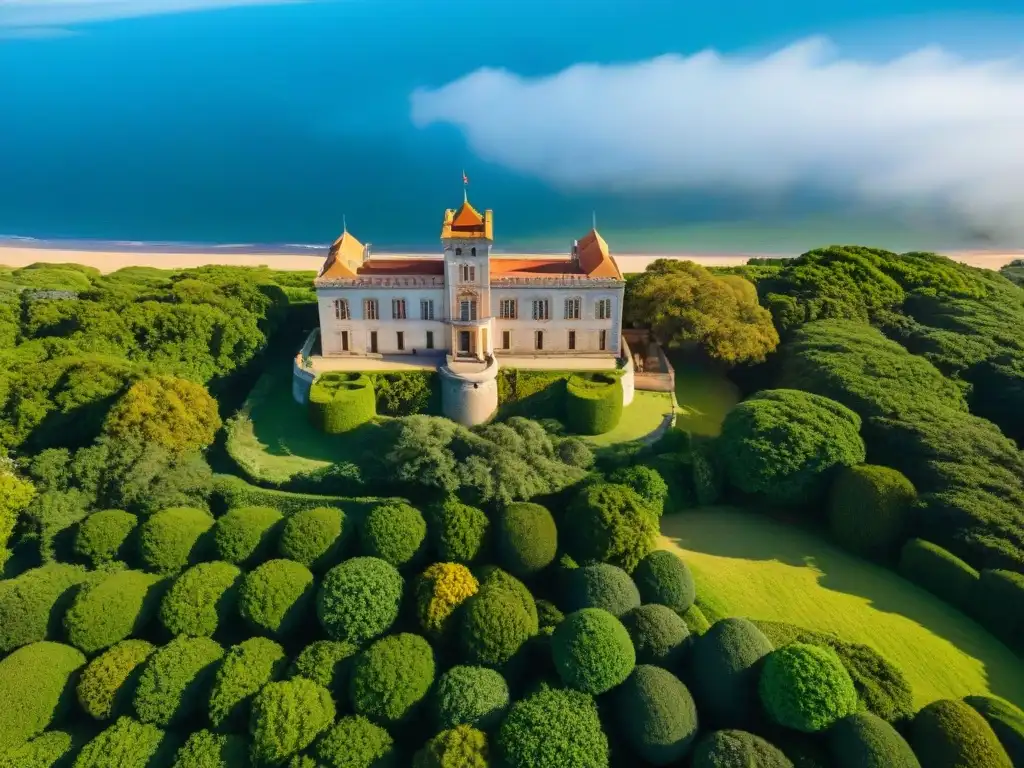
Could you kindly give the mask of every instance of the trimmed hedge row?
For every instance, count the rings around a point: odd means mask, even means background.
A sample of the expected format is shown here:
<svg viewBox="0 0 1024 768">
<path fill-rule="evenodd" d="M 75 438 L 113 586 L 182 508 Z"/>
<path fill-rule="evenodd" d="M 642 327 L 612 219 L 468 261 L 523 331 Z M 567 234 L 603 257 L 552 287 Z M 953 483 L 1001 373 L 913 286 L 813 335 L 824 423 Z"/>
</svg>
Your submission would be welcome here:
<svg viewBox="0 0 1024 768">
<path fill-rule="evenodd" d="M 156 613 L 163 592 L 164 580 L 158 575 L 129 570 L 113 573 L 98 581 L 89 583 L 79 591 L 64 617 L 65 636 L 70 643 L 87 654 L 93 654 L 130 637 L 139 635 Z"/>
<path fill-rule="evenodd" d="M 0 581 L 0 653 L 5 653 L 27 644 L 48 639 L 59 639 L 62 634 L 60 627 L 60 618 L 79 587 L 91 578 L 89 573 L 82 567 L 58 563 L 53 563 L 26 571 L 16 578 Z"/>
<path fill-rule="evenodd" d="M 85 664 L 85 657 L 77 649 L 57 643 L 43 641 L 24 646 L 0 661 L 0 709 L 0 754 L 39 734 L 52 725 L 58 725 L 73 700 L 72 675 Z"/>
<path fill-rule="evenodd" d="M 358 519 L 375 506 L 384 502 L 401 501 L 401 499 L 385 499 L 377 497 L 348 497 L 300 493 L 262 488 L 248 483 L 236 476 L 219 474 L 214 476 L 211 498 L 211 506 L 216 514 L 223 514 L 231 509 L 245 507 L 270 507 L 276 509 L 287 517 L 297 512 L 327 505 L 345 510 L 347 515 L 353 515 Z"/>
<path fill-rule="evenodd" d="M 977 620 L 1010 647 L 1024 652 L 1024 574 L 1001 570 L 982 570 L 969 595 L 970 611 Z"/>
<path fill-rule="evenodd" d="M 308 402 L 308 413 L 311 424 L 318 429 L 328 434 L 341 434 L 369 421 L 376 416 L 376 399 L 372 382 L 365 374 L 354 372 L 328 372 L 318 376 L 310 387 Z"/>
<path fill-rule="evenodd" d="M 589 372 L 587 373 L 576 373 L 569 377 L 566 386 L 566 423 L 570 431 L 580 434 L 591 435 L 603 434 L 612 430 L 620 421 L 623 409 L 623 389 L 620 375 L 604 372 Z"/>
<path fill-rule="evenodd" d="M 971 596 L 974 592 L 979 578 L 979 572 L 962 560 L 936 544 L 920 539 L 910 539 L 902 546 L 899 562 L 899 571 L 904 577 L 953 605 L 965 610 L 969 609 Z"/>
<path fill-rule="evenodd" d="M 363 374 L 371 383 L 375 393 L 376 413 L 388 416 L 406 416 L 421 413 L 432 413 L 440 411 L 440 375 L 435 371 L 421 370 L 423 371 L 401 371 L 367 372 Z"/>
<path fill-rule="evenodd" d="M 831 487 L 827 506 L 830 529 L 834 538 L 842 546 L 860 556 L 887 559 L 892 556 L 903 541 L 911 507 L 918 496 L 911 482 L 901 473 L 888 467 L 865 464 L 841 469 Z"/>
</svg>

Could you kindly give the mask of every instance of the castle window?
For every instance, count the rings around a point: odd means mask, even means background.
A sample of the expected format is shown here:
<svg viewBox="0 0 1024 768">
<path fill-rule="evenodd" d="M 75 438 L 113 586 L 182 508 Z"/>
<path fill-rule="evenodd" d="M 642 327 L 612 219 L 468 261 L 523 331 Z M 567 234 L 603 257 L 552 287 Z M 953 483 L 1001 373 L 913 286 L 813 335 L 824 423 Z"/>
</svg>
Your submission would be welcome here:
<svg viewBox="0 0 1024 768">
<path fill-rule="evenodd" d="M 392 319 L 406 319 L 406 303 L 405 299 L 392 299 Z"/>
<path fill-rule="evenodd" d="M 514 299 L 501 299 L 499 307 L 499 318 L 504 319 L 517 319 L 517 301 Z"/>
<path fill-rule="evenodd" d="M 379 305 L 377 299 L 366 299 L 363 303 L 363 309 L 364 319 L 371 320 L 379 320 Z"/>
<path fill-rule="evenodd" d="M 462 250 L 460 247 L 455 249 L 455 253 L 457 256 L 461 256 L 462 254 Z"/>
<path fill-rule="evenodd" d="M 607 331 L 602 329 L 599 333 L 599 349 L 603 351 L 607 350 Z"/>
<path fill-rule="evenodd" d="M 535 332 L 535 349 L 539 351 L 543 349 L 544 332 L 539 330 Z"/>
<path fill-rule="evenodd" d="M 568 333 L 568 350 L 576 350 L 576 331 L 571 329 Z"/>
<path fill-rule="evenodd" d="M 348 301 L 344 299 L 335 299 L 334 303 L 335 318 L 339 320 L 349 320 L 350 318 Z"/>
<path fill-rule="evenodd" d="M 472 247 L 471 250 L 471 255 L 475 257 L 477 255 L 477 251 L 476 247 Z"/>
<path fill-rule="evenodd" d="M 433 331 L 426 331 L 426 349 L 434 349 L 434 336 Z"/>
<path fill-rule="evenodd" d="M 476 299 L 470 298 L 462 298 L 459 303 L 460 310 L 458 318 L 462 321 L 475 321 L 478 317 L 478 305 Z"/>
<path fill-rule="evenodd" d="M 460 265 L 460 278 L 461 282 L 465 283 L 476 282 L 475 270 L 475 266 L 466 264 Z"/>
<path fill-rule="evenodd" d="M 434 308 L 434 304 L 433 300 L 426 299 L 422 299 L 420 304 L 421 308 L 421 320 L 435 320 Z"/>
<path fill-rule="evenodd" d="M 569 320 L 576 320 L 580 319 L 580 306 L 581 302 L 580 298 L 577 297 L 573 298 L 565 299 L 564 312 L 564 319 Z"/>
<path fill-rule="evenodd" d="M 507 350 L 511 350 L 511 331 L 506 330 L 502 332 L 502 349 Z"/>
<path fill-rule="evenodd" d="M 550 302 L 546 299 L 535 299 L 532 303 L 532 318 L 535 320 L 546 320 L 550 319 Z"/>
<path fill-rule="evenodd" d="M 596 304 L 596 318 L 600 320 L 606 320 L 611 319 L 611 303 L 612 305 L 611 299 L 607 298 L 603 299 L 599 299 Z"/>
<path fill-rule="evenodd" d="M 403 351 L 405 347 L 404 342 L 404 332 L 398 331 L 396 334 L 396 346 L 399 351 Z"/>
</svg>

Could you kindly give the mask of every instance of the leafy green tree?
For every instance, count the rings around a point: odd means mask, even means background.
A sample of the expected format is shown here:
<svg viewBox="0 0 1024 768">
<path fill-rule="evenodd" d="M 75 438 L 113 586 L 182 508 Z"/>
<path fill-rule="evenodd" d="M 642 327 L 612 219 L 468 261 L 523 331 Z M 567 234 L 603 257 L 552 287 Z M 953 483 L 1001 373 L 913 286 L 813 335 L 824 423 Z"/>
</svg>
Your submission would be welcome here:
<svg viewBox="0 0 1024 768">
<path fill-rule="evenodd" d="M 104 424 L 104 432 L 117 439 L 135 439 L 160 446 L 172 453 L 184 453 L 203 449 L 210 445 L 221 424 L 216 402 L 203 386 L 184 379 L 163 376 L 139 380 L 133 384 L 111 409 Z"/>
</svg>

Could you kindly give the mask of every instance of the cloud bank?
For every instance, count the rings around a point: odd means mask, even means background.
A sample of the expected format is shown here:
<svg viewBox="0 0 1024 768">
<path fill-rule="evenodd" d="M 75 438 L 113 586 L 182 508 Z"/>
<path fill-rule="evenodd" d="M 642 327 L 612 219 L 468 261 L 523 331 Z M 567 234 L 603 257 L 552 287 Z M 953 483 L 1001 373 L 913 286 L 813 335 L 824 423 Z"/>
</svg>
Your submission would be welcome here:
<svg viewBox="0 0 1024 768">
<path fill-rule="evenodd" d="M 285 4 L 304 0 L 0 0 L 0 29 L 15 30 L 21 28 L 34 31 L 24 36 L 45 36 L 42 30 L 56 26 L 171 13 L 206 10 L 238 6 Z"/>
<path fill-rule="evenodd" d="M 1024 234 L 1024 66 L 1020 60 L 966 61 L 936 48 L 925 48 L 885 62 L 859 61 L 839 56 L 824 39 L 810 39 L 758 58 L 724 56 L 708 51 L 685 57 L 672 55 L 626 65 L 577 65 L 551 76 L 529 79 L 502 70 L 481 69 L 440 88 L 414 92 L 411 102 L 412 120 L 420 127 L 441 123 L 457 126 L 477 156 L 566 188 L 611 190 L 734 189 L 758 194 L 796 188 L 824 190 L 878 205 L 940 205 L 976 226 L 1003 233 Z"/>
</svg>

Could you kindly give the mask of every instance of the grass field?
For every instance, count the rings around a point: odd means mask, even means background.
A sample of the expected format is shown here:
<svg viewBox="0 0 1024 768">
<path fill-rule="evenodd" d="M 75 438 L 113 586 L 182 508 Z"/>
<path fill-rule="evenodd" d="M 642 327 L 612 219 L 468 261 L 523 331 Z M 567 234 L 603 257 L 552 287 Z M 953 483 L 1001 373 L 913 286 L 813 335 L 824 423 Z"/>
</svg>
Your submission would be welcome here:
<svg viewBox="0 0 1024 768">
<path fill-rule="evenodd" d="M 657 430 L 666 415 L 670 413 L 672 406 L 669 394 L 661 392 L 635 391 L 633 402 L 623 410 L 622 418 L 614 429 L 604 434 L 584 437 L 587 443 L 598 448 L 641 439 Z"/>
<path fill-rule="evenodd" d="M 1024 708 L 1024 661 L 960 612 L 887 569 L 852 556 L 811 533 L 747 512 L 719 507 L 668 515 L 662 521 L 662 546 L 678 552 L 693 569 L 700 596 L 723 614 L 793 623 L 811 629 L 831 632 L 846 640 L 870 645 L 903 670 L 914 689 L 917 706 L 937 699 L 992 692 Z"/>
<path fill-rule="evenodd" d="M 675 371 L 675 392 L 679 410 L 677 416 L 677 427 L 699 435 L 718 435 L 727 412 L 738 402 L 740 396 L 737 388 L 725 375 L 702 364 L 672 357 L 671 362 Z"/>
</svg>

